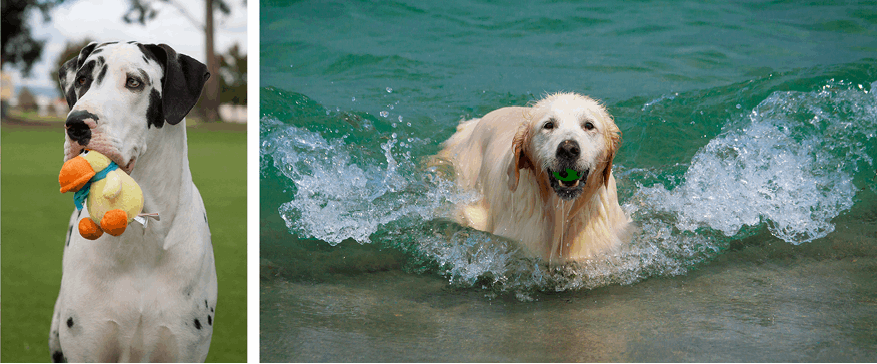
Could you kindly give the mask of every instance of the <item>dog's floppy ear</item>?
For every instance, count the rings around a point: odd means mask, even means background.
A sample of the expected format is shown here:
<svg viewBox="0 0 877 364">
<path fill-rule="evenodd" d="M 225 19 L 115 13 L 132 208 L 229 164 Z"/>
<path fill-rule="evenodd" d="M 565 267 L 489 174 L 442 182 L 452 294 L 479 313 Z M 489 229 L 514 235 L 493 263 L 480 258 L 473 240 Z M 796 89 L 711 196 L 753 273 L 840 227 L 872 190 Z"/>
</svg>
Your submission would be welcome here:
<svg viewBox="0 0 877 364">
<path fill-rule="evenodd" d="M 529 142 L 530 132 L 529 123 L 524 122 L 519 128 L 513 140 L 511 148 L 512 158 L 507 169 L 508 179 L 508 186 L 511 192 L 515 192 L 519 181 L 519 170 L 523 168 L 532 168 L 533 165 L 529 158 L 525 149 Z"/>
<path fill-rule="evenodd" d="M 94 50 L 98 43 L 94 42 L 91 42 L 82 49 L 79 54 L 63 64 L 59 70 L 58 76 L 61 87 L 65 94 L 65 98 L 68 104 L 69 108 L 72 108 L 77 100 L 74 86 L 76 73 L 88 57 Z"/>
<path fill-rule="evenodd" d="M 604 186 L 608 187 L 609 179 L 615 154 L 620 146 L 621 138 L 622 133 L 615 123 L 613 121 L 608 129 L 606 137 L 607 143 L 607 151 L 606 166 L 603 172 Z"/>
<path fill-rule="evenodd" d="M 164 75 L 162 79 L 162 110 L 165 120 L 172 125 L 176 125 L 191 111 L 201 94 L 202 89 L 210 75 L 207 69 L 206 65 L 184 54 L 178 54 L 169 46 L 165 44 L 147 44 L 142 46 L 149 50 L 157 59 L 164 69 Z"/>
</svg>

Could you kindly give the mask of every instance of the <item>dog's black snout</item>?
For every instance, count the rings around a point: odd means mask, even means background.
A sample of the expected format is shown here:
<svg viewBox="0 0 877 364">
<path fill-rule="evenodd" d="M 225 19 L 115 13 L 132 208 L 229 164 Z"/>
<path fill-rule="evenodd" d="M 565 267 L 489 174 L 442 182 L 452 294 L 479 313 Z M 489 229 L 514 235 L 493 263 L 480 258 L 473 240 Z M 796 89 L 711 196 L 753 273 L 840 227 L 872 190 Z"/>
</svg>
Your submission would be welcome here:
<svg viewBox="0 0 877 364">
<path fill-rule="evenodd" d="M 572 140 L 566 140 L 561 142 L 557 149 L 556 154 L 557 157 L 563 159 L 577 159 L 580 154 L 580 149 L 579 145 L 576 141 Z"/>
<path fill-rule="evenodd" d="M 81 145 L 86 145 L 90 139 L 91 135 L 91 131 L 84 121 L 80 119 L 68 119 L 65 125 L 67 129 L 67 134 L 71 140 L 78 142 Z"/>
<path fill-rule="evenodd" d="M 68 137 L 72 140 L 83 146 L 87 145 L 91 137 L 91 131 L 89 126 L 84 121 L 88 119 L 93 119 L 96 123 L 99 117 L 86 111 L 74 111 L 68 115 L 65 125 Z"/>
</svg>

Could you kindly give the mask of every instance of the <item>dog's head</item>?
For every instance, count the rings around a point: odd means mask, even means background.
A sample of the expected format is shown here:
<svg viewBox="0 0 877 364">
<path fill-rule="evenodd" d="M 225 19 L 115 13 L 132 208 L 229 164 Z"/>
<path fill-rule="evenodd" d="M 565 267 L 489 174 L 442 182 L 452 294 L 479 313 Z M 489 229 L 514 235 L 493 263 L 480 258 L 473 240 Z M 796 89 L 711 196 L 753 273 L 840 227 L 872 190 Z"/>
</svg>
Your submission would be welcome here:
<svg viewBox="0 0 877 364">
<path fill-rule="evenodd" d="M 167 44 L 113 43 L 92 43 L 83 48 L 78 56 L 66 62 L 59 71 L 59 79 L 70 109 L 66 122 L 65 161 L 75 157 L 86 148 L 100 152 L 118 164 L 122 170 L 130 174 L 137 158 L 145 152 L 149 143 L 150 131 L 177 124 L 185 117 L 195 104 L 209 75 L 205 65 L 189 56 L 178 54 Z"/>
<path fill-rule="evenodd" d="M 537 102 L 525 115 L 526 122 L 520 126 L 513 141 L 512 149 L 513 157 L 508 169 L 509 187 L 513 192 L 517 188 L 520 168 L 530 168 L 537 178 L 544 179 L 547 184 L 561 199 L 572 200 L 580 196 L 585 189 L 597 188 L 608 183 L 613 159 L 620 143 L 621 133 L 612 118 L 601 104 L 591 98 L 573 93 L 561 93 L 551 95 Z"/>
</svg>

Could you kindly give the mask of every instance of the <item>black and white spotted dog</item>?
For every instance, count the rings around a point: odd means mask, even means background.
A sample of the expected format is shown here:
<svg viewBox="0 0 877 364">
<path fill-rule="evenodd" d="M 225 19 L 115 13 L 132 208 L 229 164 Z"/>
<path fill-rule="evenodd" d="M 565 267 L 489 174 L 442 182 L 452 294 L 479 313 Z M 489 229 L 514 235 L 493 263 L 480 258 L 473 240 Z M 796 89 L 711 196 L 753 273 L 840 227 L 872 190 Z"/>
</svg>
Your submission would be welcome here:
<svg viewBox="0 0 877 364">
<path fill-rule="evenodd" d="M 144 197 L 144 212 L 158 213 L 160 219 L 144 225 L 134 222 L 118 237 L 105 234 L 95 241 L 83 239 L 75 227 L 80 218 L 88 216 L 87 206 L 72 213 L 64 250 L 61 286 L 51 325 L 49 345 L 54 361 L 89 362 L 145 361 L 204 362 L 212 336 L 217 296 L 217 282 L 211 238 L 202 198 L 192 179 L 188 161 L 185 117 L 195 104 L 209 75 L 203 64 L 165 44 L 115 43 L 92 43 L 82 49 L 79 55 L 65 63 L 58 74 L 71 110 L 66 121 L 65 161 L 75 157 L 85 148 L 100 152 L 114 161 L 141 186 Z"/>
</svg>

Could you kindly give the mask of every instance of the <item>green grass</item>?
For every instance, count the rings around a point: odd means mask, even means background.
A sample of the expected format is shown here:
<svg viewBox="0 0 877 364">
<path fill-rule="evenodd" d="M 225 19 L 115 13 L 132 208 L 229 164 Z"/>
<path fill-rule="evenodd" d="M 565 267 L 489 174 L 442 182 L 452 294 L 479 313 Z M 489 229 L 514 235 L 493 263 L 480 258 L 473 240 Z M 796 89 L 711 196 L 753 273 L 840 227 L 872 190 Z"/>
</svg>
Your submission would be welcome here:
<svg viewBox="0 0 877 364">
<path fill-rule="evenodd" d="M 51 360 L 47 342 L 51 318 L 61 279 L 61 263 L 67 224 L 73 208 L 71 195 L 59 193 L 57 178 L 63 159 L 63 124 L 32 126 L 4 123 L 0 129 L 2 140 L 2 172 L 0 176 L 0 232 L 2 239 L 0 246 L 0 266 L 2 270 L 2 324 L 0 362 L 46 362 Z M 188 128 L 190 166 L 194 180 L 204 200 L 211 229 L 219 286 L 219 292 L 213 337 L 207 362 L 246 362 L 247 307 L 246 302 L 246 133 L 241 131 L 209 130 L 198 128 Z"/>
</svg>

